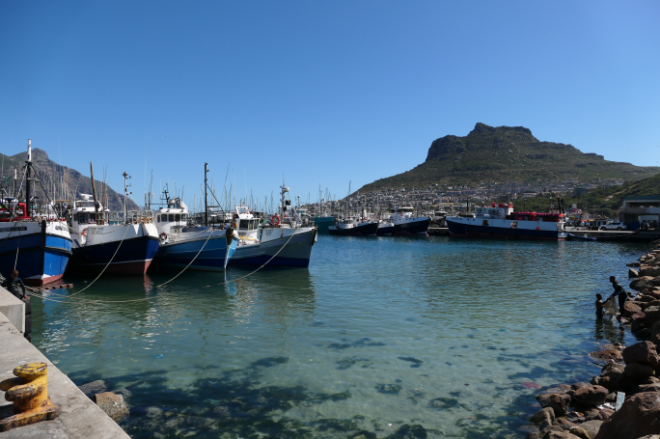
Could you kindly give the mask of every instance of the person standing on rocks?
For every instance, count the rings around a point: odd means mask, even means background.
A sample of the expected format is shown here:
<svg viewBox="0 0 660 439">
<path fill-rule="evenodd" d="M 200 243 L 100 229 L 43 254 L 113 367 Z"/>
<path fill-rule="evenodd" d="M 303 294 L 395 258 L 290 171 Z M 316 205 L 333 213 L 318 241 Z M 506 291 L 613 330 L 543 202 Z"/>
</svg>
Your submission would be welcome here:
<svg viewBox="0 0 660 439">
<path fill-rule="evenodd" d="M 610 300 L 618 296 L 619 311 L 621 316 L 623 316 L 624 308 L 625 301 L 627 300 L 628 296 L 623 288 L 616 280 L 615 276 L 610 276 L 610 281 L 614 289 L 614 293 L 604 302 L 603 301 L 603 305 L 607 303 Z"/>
<path fill-rule="evenodd" d="M 27 299 L 26 290 L 23 281 L 18 277 L 19 273 L 18 270 L 13 270 L 10 275 L 10 277 L 4 280 L 1 286 L 6 289 L 19 299 Z M 22 296 L 18 289 L 19 285 L 22 290 Z"/>
</svg>

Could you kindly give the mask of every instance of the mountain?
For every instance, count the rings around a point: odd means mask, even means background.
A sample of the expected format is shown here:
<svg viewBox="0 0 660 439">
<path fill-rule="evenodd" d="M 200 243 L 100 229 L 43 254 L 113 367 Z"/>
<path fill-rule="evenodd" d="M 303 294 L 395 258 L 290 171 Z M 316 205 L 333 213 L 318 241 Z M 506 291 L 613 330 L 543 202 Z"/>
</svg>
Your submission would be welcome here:
<svg viewBox="0 0 660 439">
<path fill-rule="evenodd" d="M 37 179 L 32 186 L 36 192 L 40 204 L 48 204 L 48 199 L 59 198 L 72 200 L 80 198 L 80 193 L 92 194 L 91 178 L 84 176 L 79 171 L 62 166 L 49 159 L 46 152 L 35 147 L 32 152 L 35 173 L 33 177 Z M 0 182 L 6 189 L 9 194 L 13 196 L 14 190 L 14 170 L 16 170 L 17 179 L 16 186 L 20 187 L 22 181 L 21 197 L 25 197 L 25 182 L 22 182 L 25 161 L 27 160 L 27 151 L 11 156 L 0 154 L 0 161 L 2 161 L 2 178 Z M 112 211 L 123 210 L 123 195 L 119 194 L 106 185 L 108 202 L 107 207 Z M 95 178 L 96 193 L 100 200 L 103 183 Z M 139 207 L 129 198 L 128 210 L 133 210 Z M 48 198 L 44 192 L 44 187 L 48 192 Z M 99 175 L 100 170 L 96 170 L 95 175 Z"/>
<path fill-rule="evenodd" d="M 395 188 L 424 187 L 434 184 L 460 185 L 477 186 L 491 182 L 504 183 L 512 182 L 523 184 L 567 182 L 570 178 L 582 183 L 612 180 L 635 180 L 660 174 L 660 167 L 639 167 L 628 163 L 607 161 L 603 156 L 593 153 L 584 153 L 571 145 L 542 141 L 534 137 L 530 129 L 523 127 L 492 127 L 478 122 L 474 128 L 467 136 L 461 137 L 448 135 L 432 142 L 425 161 L 412 170 L 365 185 L 360 191 L 370 191 L 374 188 L 390 187 Z"/>
</svg>

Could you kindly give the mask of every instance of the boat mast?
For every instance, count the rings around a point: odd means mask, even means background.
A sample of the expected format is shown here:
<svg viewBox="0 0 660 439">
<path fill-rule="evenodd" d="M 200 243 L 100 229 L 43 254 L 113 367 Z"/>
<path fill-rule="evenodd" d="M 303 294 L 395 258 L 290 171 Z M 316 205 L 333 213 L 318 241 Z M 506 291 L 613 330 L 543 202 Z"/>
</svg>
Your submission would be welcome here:
<svg viewBox="0 0 660 439">
<path fill-rule="evenodd" d="M 28 147 L 26 165 L 26 212 L 24 212 L 24 216 L 31 216 L 31 182 L 30 183 L 32 160 L 31 139 L 28 139 Z"/>
<path fill-rule="evenodd" d="M 283 181 L 283 185 L 281 187 L 282 191 L 281 192 L 281 205 L 282 221 L 284 220 L 285 214 L 285 194 L 289 191 L 289 187 L 285 187 L 284 179 Z"/>
<path fill-rule="evenodd" d="M 90 166 L 91 182 L 93 195 L 95 211 L 95 222 L 98 222 L 98 207 L 96 191 L 95 186 L 93 170 L 93 166 L 92 162 L 90 162 Z"/>
<path fill-rule="evenodd" d="M 204 166 L 204 212 L 205 226 L 208 227 L 208 210 L 207 193 L 207 189 L 208 181 L 207 177 L 208 171 L 208 163 L 205 163 Z"/>
<path fill-rule="evenodd" d="M 128 224 L 127 207 L 128 196 L 133 193 L 128 191 L 128 187 L 132 186 L 126 182 L 128 181 L 127 180 L 131 178 L 131 176 L 125 172 L 122 174 L 124 178 L 124 218 L 125 224 Z"/>
</svg>

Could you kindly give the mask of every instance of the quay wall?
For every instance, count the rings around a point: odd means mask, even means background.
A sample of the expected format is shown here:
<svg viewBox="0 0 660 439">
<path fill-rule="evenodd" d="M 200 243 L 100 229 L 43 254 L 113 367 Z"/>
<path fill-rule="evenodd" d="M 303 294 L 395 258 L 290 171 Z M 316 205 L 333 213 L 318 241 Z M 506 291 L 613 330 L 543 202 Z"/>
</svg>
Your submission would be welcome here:
<svg viewBox="0 0 660 439">
<path fill-rule="evenodd" d="M 22 335 L 25 331 L 25 303 L 16 297 L 5 289 L 0 286 L 0 314 L 3 314 Z"/>
<path fill-rule="evenodd" d="M 58 406 L 61 412 L 60 416 L 54 420 L 16 428 L 0 434 L 1 439 L 47 438 L 70 439 L 129 439 L 128 435 L 72 382 L 70 378 L 59 370 L 50 360 L 28 341 L 5 313 L 15 315 L 19 307 L 11 301 L 11 297 L 22 304 L 24 313 L 24 304 L 4 289 L 0 288 L 0 381 L 14 376 L 12 372 L 15 367 L 26 363 L 43 362 L 48 365 L 48 394 L 54 404 Z M 0 413 L 9 413 L 11 402 L 5 400 L 4 392 L 0 391 Z"/>
</svg>

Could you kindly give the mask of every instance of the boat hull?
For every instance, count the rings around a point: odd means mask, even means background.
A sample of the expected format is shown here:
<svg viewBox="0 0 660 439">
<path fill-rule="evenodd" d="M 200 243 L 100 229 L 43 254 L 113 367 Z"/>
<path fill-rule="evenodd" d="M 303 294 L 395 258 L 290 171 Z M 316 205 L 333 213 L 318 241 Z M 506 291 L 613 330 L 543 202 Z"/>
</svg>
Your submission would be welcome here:
<svg viewBox="0 0 660 439">
<path fill-rule="evenodd" d="M 216 237 L 214 236 L 209 239 L 205 237 L 187 241 L 164 244 L 159 247 L 153 262 L 154 268 L 166 267 L 181 268 L 187 267 L 192 270 L 207 271 L 223 271 L 226 269 L 228 262 L 234 254 L 237 247 L 237 240 L 233 240 L 230 246 L 227 245 L 225 234 Z"/>
<path fill-rule="evenodd" d="M 393 235 L 397 236 L 416 235 L 427 235 L 428 229 L 430 225 L 430 218 L 425 217 L 423 218 L 415 218 L 401 221 L 400 223 L 394 222 L 394 228 Z"/>
<path fill-rule="evenodd" d="M 159 239 L 153 236 L 147 235 L 124 240 L 74 248 L 69 270 L 66 274 L 77 275 L 92 275 L 100 273 L 107 266 L 105 273 L 128 275 L 145 275 L 159 247 Z"/>
<path fill-rule="evenodd" d="M 390 236 L 393 234 L 394 230 L 394 226 L 393 225 L 391 226 L 379 227 L 377 230 L 377 236 Z"/>
<path fill-rule="evenodd" d="M 58 221 L 51 221 L 47 222 L 10 222 L 0 223 L 0 271 L 6 278 L 15 267 L 19 272 L 19 276 L 26 285 L 41 286 L 61 279 L 68 265 L 72 252 L 72 243 L 66 225 Z"/>
<path fill-rule="evenodd" d="M 334 226 L 329 228 L 329 234 L 337 236 L 376 236 L 378 229 L 378 223 L 364 223 L 357 226 L 349 229 L 345 229 L 334 227 Z"/>
<path fill-rule="evenodd" d="M 262 241 L 256 244 L 248 244 L 237 247 L 232 257 L 229 261 L 229 266 L 248 265 L 262 265 L 267 262 L 269 266 L 308 267 L 313 246 L 316 241 L 317 232 L 316 228 L 306 229 L 274 229 L 264 229 L 262 233 Z M 293 236 L 284 234 L 289 231 L 293 231 Z"/>
<path fill-rule="evenodd" d="M 464 238 L 491 239 L 507 239 L 514 240 L 518 239 L 529 240 L 543 240 L 556 241 L 566 239 L 567 233 L 556 230 L 545 230 L 534 228 L 527 229 L 523 228 L 512 228 L 509 221 L 509 227 L 486 226 L 459 222 L 447 218 L 447 224 L 449 231 L 451 237 Z M 499 220 L 503 222 L 509 220 Z"/>
</svg>

